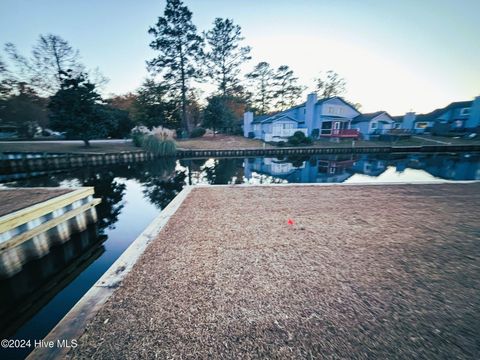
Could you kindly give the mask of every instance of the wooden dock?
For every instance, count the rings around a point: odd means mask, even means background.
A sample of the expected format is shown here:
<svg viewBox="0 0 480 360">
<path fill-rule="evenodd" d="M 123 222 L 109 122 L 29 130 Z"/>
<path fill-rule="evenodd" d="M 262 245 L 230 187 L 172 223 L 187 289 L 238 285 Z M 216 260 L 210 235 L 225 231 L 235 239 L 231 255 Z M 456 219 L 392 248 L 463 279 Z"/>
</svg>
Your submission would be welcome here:
<svg viewBox="0 0 480 360">
<path fill-rule="evenodd" d="M 37 348 L 29 358 L 113 358 L 250 358 L 479 358 L 478 338 L 480 319 L 480 251 L 478 214 L 480 210 L 480 183 L 442 184 L 221 186 L 186 188 L 160 215 L 44 340 L 78 340 L 76 349 L 54 348 Z"/>
<path fill-rule="evenodd" d="M 33 259 L 41 257 L 48 253 L 49 249 L 56 244 L 60 244 L 68 240 L 72 234 L 83 231 L 91 224 L 96 221 L 96 212 L 94 207 L 101 202 L 93 197 L 94 191 L 92 187 L 84 187 L 73 189 L 49 188 L 22 188 L 0 189 L 0 278 L 9 277 L 21 270 L 23 264 Z"/>
</svg>

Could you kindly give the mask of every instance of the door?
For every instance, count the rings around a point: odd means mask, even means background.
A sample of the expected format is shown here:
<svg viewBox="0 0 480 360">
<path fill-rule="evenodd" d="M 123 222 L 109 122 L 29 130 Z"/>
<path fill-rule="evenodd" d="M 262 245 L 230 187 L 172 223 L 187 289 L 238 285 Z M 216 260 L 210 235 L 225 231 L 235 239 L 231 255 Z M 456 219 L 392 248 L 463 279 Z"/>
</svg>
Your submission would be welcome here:
<svg viewBox="0 0 480 360">
<path fill-rule="evenodd" d="M 334 122 L 333 123 L 333 134 L 338 134 L 341 126 L 341 122 L 340 121 L 336 121 Z"/>
</svg>

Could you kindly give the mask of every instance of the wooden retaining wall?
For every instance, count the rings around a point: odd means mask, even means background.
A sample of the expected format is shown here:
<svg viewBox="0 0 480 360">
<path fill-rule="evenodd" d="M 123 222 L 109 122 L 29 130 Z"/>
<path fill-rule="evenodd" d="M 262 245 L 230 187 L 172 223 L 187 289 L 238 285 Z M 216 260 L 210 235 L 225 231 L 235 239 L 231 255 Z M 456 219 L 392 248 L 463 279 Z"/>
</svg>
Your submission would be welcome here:
<svg viewBox="0 0 480 360">
<path fill-rule="evenodd" d="M 182 158 L 228 157 L 247 157 L 266 156 L 289 155 L 305 155 L 328 154 L 357 153 L 403 153 L 426 152 L 465 152 L 480 151 L 480 145 L 475 145 L 436 145 L 414 146 L 382 146 L 360 147 L 343 147 L 321 148 L 314 148 L 310 147 L 306 148 L 297 147 L 293 148 L 250 149 L 232 150 L 177 150 L 177 157 Z"/>
<path fill-rule="evenodd" d="M 108 153 L 73 154 L 71 153 L 64 154 L 32 153 L 17 154 L 5 153 L 0 160 L 0 173 L 7 174 L 28 171 L 55 170 L 88 166 L 104 165 L 124 163 L 152 160 L 155 157 L 150 153 L 142 151 L 134 151 L 130 152 Z"/>
</svg>

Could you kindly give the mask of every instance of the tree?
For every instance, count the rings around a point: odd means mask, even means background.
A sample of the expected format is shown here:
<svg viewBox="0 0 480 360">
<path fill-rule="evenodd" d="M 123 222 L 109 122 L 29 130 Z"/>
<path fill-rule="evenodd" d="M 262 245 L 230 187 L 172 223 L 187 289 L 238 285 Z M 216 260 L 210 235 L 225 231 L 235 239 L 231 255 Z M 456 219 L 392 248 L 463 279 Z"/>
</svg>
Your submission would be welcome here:
<svg viewBox="0 0 480 360">
<path fill-rule="evenodd" d="M 163 126 L 168 128 L 175 129 L 180 126 L 180 121 L 178 107 L 178 102 L 173 99 L 169 93 L 169 86 L 164 82 L 157 82 L 152 79 L 147 79 L 138 90 L 137 94 L 132 106 L 132 117 L 135 123 L 146 126 L 151 129 L 157 126 Z"/>
<path fill-rule="evenodd" d="M 40 35 L 37 42 L 33 47 L 30 58 L 20 55 L 14 44 L 8 42 L 5 46 L 5 50 L 17 68 L 18 81 L 27 83 L 32 87 L 40 94 L 46 95 L 50 95 L 56 92 L 60 87 L 62 80 L 62 73 L 70 70 L 73 76 L 77 76 L 85 72 L 84 66 L 79 62 L 79 51 L 74 49 L 69 43 L 58 35 L 49 34 L 47 35 Z"/>
<path fill-rule="evenodd" d="M 316 90 L 319 95 L 324 98 L 328 98 L 336 96 L 339 96 L 344 94 L 346 90 L 346 82 L 340 75 L 330 69 L 326 74 L 326 76 L 320 76 L 319 78 L 315 79 L 316 83 Z"/>
<path fill-rule="evenodd" d="M 275 89 L 274 96 L 277 100 L 276 102 L 276 106 L 278 110 L 284 110 L 291 107 L 295 105 L 295 104 L 301 96 L 303 91 L 304 91 L 304 87 L 298 85 L 298 78 L 294 76 L 293 70 L 292 70 L 286 65 L 281 65 L 277 70 L 274 77 L 275 85 Z"/>
<path fill-rule="evenodd" d="M 151 48 L 158 51 L 159 55 L 155 58 L 147 63 L 150 71 L 157 74 L 161 73 L 163 77 L 170 85 L 172 89 L 180 92 L 181 98 L 181 115 L 182 127 L 188 132 L 190 131 L 187 119 L 187 111 L 188 101 L 187 96 L 191 80 L 199 79 L 201 74 L 200 69 L 200 64 L 203 54 L 203 41 L 201 37 L 197 35 L 197 30 L 191 20 L 192 16 L 192 12 L 185 6 L 181 0 L 167 0 L 164 17 L 159 17 L 155 27 L 151 27 L 148 32 L 156 38 L 150 44 Z"/>
<path fill-rule="evenodd" d="M 208 100 L 208 104 L 204 111 L 204 126 L 211 128 L 214 132 L 220 128 L 232 126 L 235 119 L 235 115 L 232 110 L 228 107 L 226 102 L 226 98 L 222 96 L 213 96 Z"/>
<path fill-rule="evenodd" d="M 206 54 L 207 69 L 207 74 L 217 86 L 218 90 L 223 96 L 232 95 L 238 88 L 240 81 L 239 76 L 240 70 L 240 66 L 251 58 L 249 55 L 251 48 L 247 46 L 241 47 L 240 44 L 244 39 L 241 34 L 241 27 L 234 24 L 231 19 L 226 19 L 216 18 L 213 24 L 213 28 L 204 34 L 210 49 Z"/>
<path fill-rule="evenodd" d="M 85 74 L 81 74 L 76 76 L 70 72 L 61 72 L 61 88 L 51 97 L 48 107 L 50 111 L 50 119 L 52 128 L 59 131 L 65 131 L 68 137 L 79 138 L 83 140 L 86 146 L 90 146 L 89 140 L 96 137 L 101 137 L 106 135 L 109 129 L 113 127 L 112 123 L 116 120 L 107 114 L 101 105 L 103 102 L 101 97 L 96 91 L 95 85 L 90 82 Z"/>
<path fill-rule="evenodd" d="M 249 79 L 251 84 L 251 101 L 253 106 L 258 110 L 260 114 L 265 114 L 269 112 L 271 107 L 272 101 L 274 97 L 274 73 L 270 66 L 267 62 L 259 62 L 254 68 L 254 70 L 246 75 L 247 79 Z"/>
<path fill-rule="evenodd" d="M 20 83 L 16 85 L 16 90 L 5 100 L 0 108 L 0 119 L 6 123 L 16 126 L 17 132 L 21 137 L 30 139 L 34 136 L 38 126 L 47 124 L 46 99 L 40 97 L 29 87 L 25 83 Z"/>
</svg>

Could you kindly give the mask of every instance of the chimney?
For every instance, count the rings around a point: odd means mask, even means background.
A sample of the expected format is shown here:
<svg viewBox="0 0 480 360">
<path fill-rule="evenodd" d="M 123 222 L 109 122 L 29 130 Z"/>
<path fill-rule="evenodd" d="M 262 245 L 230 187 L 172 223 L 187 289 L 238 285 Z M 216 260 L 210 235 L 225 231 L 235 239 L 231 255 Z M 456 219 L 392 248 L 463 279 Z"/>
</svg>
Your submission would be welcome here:
<svg viewBox="0 0 480 360">
<path fill-rule="evenodd" d="M 315 105 L 317 102 L 317 94 L 315 93 L 309 93 L 307 97 L 306 107 L 305 120 L 305 124 L 307 128 L 308 135 L 311 135 L 311 133 L 313 129 L 315 110 Z"/>
<path fill-rule="evenodd" d="M 470 129 L 475 129 L 479 127 L 480 127 L 480 96 L 476 96 L 474 100 L 470 109 L 469 116 L 469 117 L 465 123 L 465 128 Z"/>
<path fill-rule="evenodd" d="M 244 115 L 243 125 L 244 137 L 248 137 L 249 132 L 251 132 L 253 131 L 251 123 L 252 123 L 253 119 L 253 112 L 245 112 Z"/>
<path fill-rule="evenodd" d="M 414 126 L 414 122 L 416 118 L 416 116 L 415 112 L 408 112 L 404 115 L 403 120 L 401 126 L 402 129 L 411 130 L 412 130 Z"/>
</svg>

